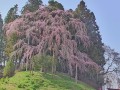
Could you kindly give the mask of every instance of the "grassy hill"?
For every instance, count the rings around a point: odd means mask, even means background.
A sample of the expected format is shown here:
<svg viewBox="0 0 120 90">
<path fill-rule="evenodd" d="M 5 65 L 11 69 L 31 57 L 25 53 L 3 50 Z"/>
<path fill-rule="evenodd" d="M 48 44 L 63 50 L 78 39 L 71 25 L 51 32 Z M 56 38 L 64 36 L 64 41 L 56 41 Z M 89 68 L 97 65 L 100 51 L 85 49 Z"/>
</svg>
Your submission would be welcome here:
<svg viewBox="0 0 120 90">
<path fill-rule="evenodd" d="M 51 74 L 47 74 L 35 72 L 34 73 L 32 76 L 30 73 L 31 72 L 17 72 L 13 77 L 9 78 L 4 78 L 0 79 L 0 90 L 94 90 L 93 88 L 89 86 L 84 83 L 80 82 L 77 85 L 74 80 L 70 79 L 71 78 L 67 76 L 62 74 L 53 75 Z"/>
</svg>

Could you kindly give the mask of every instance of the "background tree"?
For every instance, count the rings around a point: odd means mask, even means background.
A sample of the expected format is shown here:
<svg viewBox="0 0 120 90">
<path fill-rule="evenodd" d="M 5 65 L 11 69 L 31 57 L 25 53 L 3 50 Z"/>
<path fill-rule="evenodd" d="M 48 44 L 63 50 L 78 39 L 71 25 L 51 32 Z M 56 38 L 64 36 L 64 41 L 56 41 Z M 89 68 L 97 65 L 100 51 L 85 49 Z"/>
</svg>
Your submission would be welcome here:
<svg viewBox="0 0 120 90">
<path fill-rule="evenodd" d="M 85 23 L 86 28 L 87 32 L 88 35 L 91 42 L 91 43 L 90 47 L 86 48 L 84 46 L 82 43 L 78 43 L 78 49 L 82 52 L 87 53 L 90 58 L 99 65 L 103 68 L 103 66 L 104 66 L 106 62 L 105 61 L 104 54 L 104 50 L 102 40 L 100 33 L 99 28 L 96 22 L 96 19 L 94 13 L 89 10 L 86 5 L 84 1 L 82 0 L 76 9 L 73 13 L 74 13 L 74 17 L 77 18 L 78 18 Z M 103 81 L 103 76 L 98 75 L 98 73 L 97 73 L 92 70 L 92 71 L 87 72 L 89 73 L 84 74 L 84 76 L 80 76 L 81 79 L 86 78 L 88 78 L 93 81 L 97 83 L 97 85 L 98 85 L 102 84 L 104 80 Z"/>
<path fill-rule="evenodd" d="M 100 74 L 104 76 L 104 84 L 108 86 L 110 88 L 112 87 L 110 86 L 114 83 L 117 85 L 119 85 L 119 80 L 120 76 L 119 78 L 120 72 L 120 67 L 119 69 L 120 65 L 120 54 L 113 49 L 112 49 L 108 46 L 104 46 L 105 51 L 105 55 L 104 53 L 105 57 L 106 65 L 105 63 L 104 68 L 103 72 L 102 70 Z"/>
<path fill-rule="evenodd" d="M 84 1 L 82 0 L 76 9 L 74 13 L 75 18 L 79 18 L 81 20 L 85 23 L 87 30 L 89 38 L 90 36 L 90 41 L 93 41 L 90 43 L 92 43 L 90 47 L 86 49 L 85 49 L 81 43 L 78 47 L 79 50 L 88 54 L 90 58 L 94 60 L 96 63 L 102 67 L 105 65 L 104 52 L 102 40 L 99 29 L 98 25 L 97 25 L 95 16 L 93 12 L 92 12 L 88 9 L 87 8 Z"/>
<path fill-rule="evenodd" d="M 0 65 L 4 65 L 2 64 L 5 63 L 5 58 L 4 51 L 5 45 L 4 36 L 4 32 L 2 28 L 3 26 L 3 21 L 0 13 Z"/>
<path fill-rule="evenodd" d="M 12 36 L 6 39 L 6 43 L 5 52 L 6 56 L 10 58 L 11 54 L 11 53 L 13 50 L 13 45 L 17 42 L 18 38 L 16 34 L 17 33 L 14 33 L 11 35 Z"/>
<path fill-rule="evenodd" d="M 33 12 L 37 10 L 39 7 L 40 4 L 41 6 L 43 2 L 41 1 L 43 0 L 28 0 L 27 4 L 23 7 L 21 12 L 24 13 L 27 11 Z"/>
<path fill-rule="evenodd" d="M 8 62 L 7 61 L 12 59 L 15 65 L 15 70 L 17 68 L 17 64 L 19 61 L 19 55 L 17 53 L 17 55 L 12 57 L 12 53 L 10 52 L 13 52 L 14 48 L 13 50 L 13 45 L 17 42 L 18 38 L 16 33 L 13 33 L 9 38 L 5 38 L 6 41 L 5 42 L 4 52 L 5 56 L 6 60 L 5 58 L 6 61 L 4 62 Z"/>
<path fill-rule="evenodd" d="M 108 46 L 104 46 L 105 52 L 105 59 L 106 63 L 104 67 L 104 73 L 102 74 L 106 74 L 112 72 L 116 73 L 120 73 L 120 67 L 119 69 L 120 61 L 120 54 L 113 49 L 112 49 Z"/>
<path fill-rule="evenodd" d="M 49 0 L 48 2 L 49 4 L 49 8 L 51 8 L 53 10 L 58 10 L 56 9 L 64 10 L 64 8 L 62 4 L 58 2 L 53 0 Z"/>
<path fill-rule="evenodd" d="M 5 23 L 8 23 L 13 21 L 20 16 L 17 15 L 18 7 L 18 5 L 16 5 L 18 4 L 14 5 L 14 7 L 10 8 L 10 10 L 8 12 L 6 17 L 5 18 Z"/>
</svg>

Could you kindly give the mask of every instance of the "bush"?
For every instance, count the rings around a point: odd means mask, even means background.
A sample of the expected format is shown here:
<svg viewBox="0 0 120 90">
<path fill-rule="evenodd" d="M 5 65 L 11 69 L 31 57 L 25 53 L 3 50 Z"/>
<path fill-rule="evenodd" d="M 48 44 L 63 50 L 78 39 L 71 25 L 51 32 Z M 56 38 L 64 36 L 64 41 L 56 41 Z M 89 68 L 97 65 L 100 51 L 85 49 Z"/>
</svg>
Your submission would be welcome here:
<svg viewBox="0 0 120 90">
<path fill-rule="evenodd" d="M 40 55 L 39 54 L 35 55 L 32 59 L 33 62 L 34 60 L 34 66 L 35 70 L 40 70 L 41 68 L 41 71 L 46 72 L 51 71 L 52 67 L 52 61 L 53 57 L 48 55 Z"/>
<path fill-rule="evenodd" d="M 14 66 L 14 65 L 13 61 L 9 60 L 6 65 L 3 72 L 3 76 L 6 77 L 8 76 L 9 77 L 13 76 L 15 71 Z"/>
</svg>

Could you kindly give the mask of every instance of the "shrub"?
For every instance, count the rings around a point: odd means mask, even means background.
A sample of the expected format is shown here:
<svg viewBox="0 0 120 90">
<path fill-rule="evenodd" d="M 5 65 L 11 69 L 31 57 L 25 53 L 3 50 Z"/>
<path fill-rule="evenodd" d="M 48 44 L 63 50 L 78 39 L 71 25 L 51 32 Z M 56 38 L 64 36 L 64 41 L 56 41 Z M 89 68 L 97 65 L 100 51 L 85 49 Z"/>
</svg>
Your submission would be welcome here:
<svg viewBox="0 0 120 90">
<path fill-rule="evenodd" d="M 8 76 L 9 77 L 14 75 L 14 70 L 15 72 L 14 65 L 13 61 L 9 60 L 6 65 L 3 72 L 3 76 L 6 77 Z"/>
<path fill-rule="evenodd" d="M 46 72 L 51 71 L 52 65 L 52 56 L 46 55 L 40 55 L 39 54 L 35 55 L 32 59 L 33 62 L 34 60 L 34 66 L 35 70 L 40 70 L 41 68 L 41 71 Z"/>
</svg>

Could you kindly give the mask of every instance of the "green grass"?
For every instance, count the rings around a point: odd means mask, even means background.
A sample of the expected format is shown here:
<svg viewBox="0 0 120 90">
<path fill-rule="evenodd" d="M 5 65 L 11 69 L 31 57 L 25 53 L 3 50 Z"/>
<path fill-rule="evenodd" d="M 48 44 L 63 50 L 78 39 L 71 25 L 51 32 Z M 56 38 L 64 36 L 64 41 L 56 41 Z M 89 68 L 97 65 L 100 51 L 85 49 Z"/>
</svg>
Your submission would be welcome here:
<svg viewBox="0 0 120 90">
<path fill-rule="evenodd" d="M 30 72 L 17 72 L 13 77 L 9 78 L 4 78 L 0 79 L 0 90 L 96 90 L 86 84 L 82 82 L 79 82 L 77 85 L 74 80 L 67 76 L 62 74 L 53 75 L 51 74 L 47 74 L 36 72 L 34 72 L 34 75 L 31 75 Z"/>
</svg>

